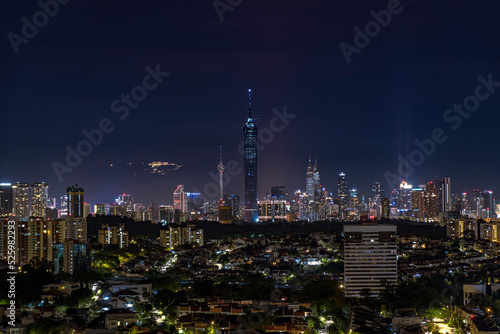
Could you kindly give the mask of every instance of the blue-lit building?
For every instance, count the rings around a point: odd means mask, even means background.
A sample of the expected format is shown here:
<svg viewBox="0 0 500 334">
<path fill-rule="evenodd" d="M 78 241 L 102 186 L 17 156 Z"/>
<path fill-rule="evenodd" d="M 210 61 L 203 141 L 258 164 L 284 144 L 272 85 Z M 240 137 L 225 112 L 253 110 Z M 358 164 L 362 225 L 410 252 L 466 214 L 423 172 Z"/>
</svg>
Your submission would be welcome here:
<svg viewBox="0 0 500 334">
<path fill-rule="evenodd" d="M 248 222 L 257 222 L 258 220 L 257 182 L 257 169 L 258 165 L 257 148 L 257 127 L 252 119 L 251 110 L 251 91 L 249 88 L 249 114 L 248 119 L 243 129 L 244 133 L 244 157 L 245 201 L 245 207 L 244 220 Z"/>
<path fill-rule="evenodd" d="M 67 204 L 68 216 L 77 217 L 83 217 L 84 215 L 83 211 L 84 201 L 84 189 L 75 185 L 76 186 L 71 186 L 67 188 L 67 192 L 68 200 Z"/>
</svg>

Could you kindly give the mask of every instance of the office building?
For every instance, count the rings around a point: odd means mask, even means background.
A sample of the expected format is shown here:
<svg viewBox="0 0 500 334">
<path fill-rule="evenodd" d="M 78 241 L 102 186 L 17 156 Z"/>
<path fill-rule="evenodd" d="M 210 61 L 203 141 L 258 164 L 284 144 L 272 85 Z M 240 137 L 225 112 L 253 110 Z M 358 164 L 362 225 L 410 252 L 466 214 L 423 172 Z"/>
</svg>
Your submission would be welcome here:
<svg viewBox="0 0 500 334">
<path fill-rule="evenodd" d="M 440 205 L 439 212 L 441 212 L 445 213 L 451 211 L 453 211 L 452 206 L 451 180 L 451 179 L 447 177 L 442 179 L 439 182 L 439 186 L 440 190 L 439 193 L 440 201 Z"/>
<path fill-rule="evenodd" d="M 84 203 L 83 206 L 83 217 L 86 217 L 91 214 L 91 204 L 89 203 Z"/>
<path fill-rule="evenodd" d="M 377 195 L 380 199 L 381 198 L 385 197 L 385 190 L 383 184 L 380 182 L 375 182 L 372 186 L 372 197 L 376 197 Z"/>
<path fill-rule="evenodd" d="M 231 223 L 232 219 L 232 210 L 231 206 L 226 206 L 222 205 L 218 207 L 218 221 L 223 224 L 226 224 Z"/>
<path fill-rule="evenodd" d="M 104 203 L 94 204 L 94 214 L 97 215 L 109 215 L 110 211 L 110 204 Z"/>
<path fill-rule="evenodd" d="M 492 218 L 496 217 L 495 212 L 495 201 L 493 195 L 493 191 L 489 190 L 484 190 L 481 194 L 481 196 L 483 200 L 483 208 L 481 216 L 481 218 Z"/>
<path fill-rule="evenodd" d="M 411 209 L 411 195 L 412 185 L 403 180 L 400 184 L 399 188 L 394 189 L 392 193 L 393 205 L 397 210 L 397 216 L 408 216 Z"/>
<path fill-rule="evenodd" d="M 288 192 L 285 186 L 272 186 L 271 188 L 271 192 L 270 194 L 272 199 L 276 199 L 289 201 L 288 200 Z"/>
<path fill-rule="evenodd" d="M 174 210 L 178 210 L 182 213 L 187 212 L 187 205 L 186 194 L 184 190 L 184 185 L 177 185 L 177 187 L 174 192 L 173 195 L 173 208 Z"/>
<path fill-rule="evenodd" d="M 159 218 L 159 222 L 162 224 L 166 224 L 174 222 L 173 221 L 173 207 L 169 205 L 160 205 L 158 209 L 159 211 L 159 215 L 158 213 Z"/>
<path fill-rule="evenodd" d="M 384 198 L 381 199 L 381 217 L 385 219 L 389 219 L 390 217 L 390 206 L 389 199 L 384 197 Z"/>
<path fill-rule="evenodd" d="M 230 203 L 227 203 L 231 206 L 232 214 L 232 218 L 240 218 L 240 199 L 239 195 L 235 194 L 231 194 L 228 201 Z"/>
<path fill-rule="evenodd" d="M 224 189 L 223 175 L 225 168 L 222 158 L 222 146 L 220 146 L 220 158 L 219 163 L 217 166 L 217 167 L 219 174 L 219 201 L 223 202 L 224 193 Z"/>
<path fill-rule="evenodd" d="M 71 186 L 67 188 L 67 211 L 68 209 L 67 215 L 73 217 L 84 217 L 84 189 L 76 185 L 75 186 Z"/>
<path fill-rule="evenodd" d="M 195 212 L 199 212 L 202 210 L 203 202 L 201 193 L 187 192 L 185 194 L 186 207 L 186 211 L 184 212 L 190 213 Z"/>
<path fill-rule="evenodd" d="M 290 203 L 285 200 L 277 199 L 265 199 L 258 202 L 259 221 L 263 221 L 272 220 L 272 221 L 279 220 L 286 220 L 286 217 Z"/>
<path fill-rule="evenodd" d="M 116 203 L 117 205 L 125 207 L 126 211 L 127 214 L 133 212 L 134 210 L 134 198 L 129 194 L 122 193 L 124 194 L 120 195 L 119 196 L 116 200 Z"/>
<path fill-rule="evenodd" d="M 346 297 L 360 297 L 361 289 L 370 289 L 372 296 L 378 297 L 382 287 L 382 281 L 395 285 L 397 284 L 397 226 L 393 225 L 365 224 L 358 225 L 344 225 L 344 288 Z"/>
<path fill-rule="evenodd" d="M 247 121 L 243 129 L 244 135 L 244 179 L 245 201 L 245 207 L 244 220 L 248 222 L 258 222 L 258 202 L 257 197 L 258 175 L 258 165 L 257 142 L 257 127 L 252 119 L 251 108 L 251 89 L 248 90 L 249 96 L 249 108 Z"/>
<path fill-rule="evenodd" d="M 347 182 L 345 173 L 341 172 L 338 176 L 338 189 L 339 207 L 340 213 L 342 216 L 343 212 L 347 209 L 347 195 L 348 197 L 347 188 Z"/>
<path fill-rule="evenodd" d="M 13 213 L 13 191 L 12 184 L 10 183 L 0 183 L 0 216 L 4 216 L 9 215 Z"/>
</svg>

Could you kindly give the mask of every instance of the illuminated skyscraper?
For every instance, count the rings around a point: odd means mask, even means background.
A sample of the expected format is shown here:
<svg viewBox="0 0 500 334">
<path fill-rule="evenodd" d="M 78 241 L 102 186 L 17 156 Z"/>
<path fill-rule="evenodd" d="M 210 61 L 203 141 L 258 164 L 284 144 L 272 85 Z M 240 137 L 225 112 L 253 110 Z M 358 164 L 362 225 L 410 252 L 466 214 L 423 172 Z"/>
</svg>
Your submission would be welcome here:
<svg viewBox="0 0 500 334">
<path fill-rule="evenodd" d="M 244 220 L 248 222 L 258 222 L 257 179 L 258 158 L 257 155 L 257 127 L 252 119 L 251 110 L 251 89 L 248 90 L 249 96 L 249 113 L 247 121 L 243 129 L 244 133 L 244 157 L 245 201 L 245 209 Z"/>
<path fill-rule="evenodd" d="M 16 216 L 16 218 L 28 218 L 30 215 L 30 186 L 26 183 L 17 182 L 13 187 L 12 185 L 13 193 L 13 212 Z"/>
<path fill-rule="evenodd" d="M 164 224 L 172 223 L 173 221 L 173 207 L 169 205 L 160 205 L 158 211 L 159 209 L 159 217 L 160 223 Z"/>
<path fill-rule="evenodd" d="M 120 195 L 119 196 L 116 200 L 115 199 L 117 205 L 123 206 L 125 207 L 127 212 L 129 213 L 134 211 L 134 198 L 129 194 L 122 193 L 124 194 Z"/>
<path fill-rule="evenodd" d="M 176 189 L 173 194 L 173 208 L 174 210 L 178 210 L 182 213 L 187 211 L 186 194 L 184 190 L 184 185 L 178 185 Z"/>
<path fill-rule="evenodd" d="M 288 191 L 287 191 L 285 186 L 272 186 L 271 189 L 271 198 L 281 199 L 286 200 L 288 200 Z"/>
<path fill-rule="evenodd" d="M 320 201 L 323 196 L 322 188 L 320 182 L 320 176 L 317 163 L 317 161 L 315 158 L 315 163 L 313 169 L 313 180 L 314 192 L 313 196 L 315 205 L 317 207 Z M 314 209 L 317 210 L 317 208 Z"/>
<path fill-rule="evenodd" d="M 440 189 L 440 201 L 441 199 L 440 208 L 439 212 L 447 212 L 452 211 L 452 199 L 451 186 L 451 182 L 450 178 L 443 178 L 443 179 L 439 181 Z"/>
<path fill-rule="evenodd" d="M 220 159 L 219 163 L 217 167 L 219 172 L 219 186 L 220 190 L 219 199 L 222 205 L 224 195 L 223 192 L 223 175 L 225 168 L 225 167 L 222 160 L 222 146 L 220 146 Z"/>
<path fill-rule="evenodd" d="M 378 195 L 381 198 L 385 197 L 385 192 L 384 187 L 381 182 L 375 182 L 372 186 L 372 197 L 374 197 Z"/>
<path fill-rule="evenodd" d="M 11 183 L 0 183 L 0 215 L 8 215 L 12 213 L 13 211 L 13 191 Z"/>
<path fill-rule="evenodd" d="M 345 173 L 341 172 L 338 177 L 338 191 L 339 205 L 339 209 L 341 213 L 346 210 L 347 206 L 347 184 L 346 177 Z"/>
<path fill-rule="evenodd" d="M 412 185 L 403 180 L 398 188 L 394 189 L 392 194 L 394 207 L 397 208 L 398 216 L 406 216 L 411 208 L 411 195 Z"/>
<path fill-rule="evenodd" d="M 84 189 L 76 185 L 75 186 L 71 186 L 67 188 L 68 203 L 67 206 L 68 212 L 68 216 L 75 217 L 84 217 Z"/>
<path fill-rule="evenodd" d="M 359 203 L 358 192 L 356 187 L 354 186 L 350 191 L 349 189 L 350 198 L 350 202 L 349 206 L 354 209 Z"/>
<path fill-rule="evenodd" d="M 488 190 L 484 190 L 481 195 L 482 195 L 483 201 L 483 212 L 481 216 L 481 218 L 494 218 L 495 216 L 495 201 L 493 195 L 493 191 Z"/>
<path fill-rule="evenodd" d="M 313 168 L 311 163 L 311 159 L 309 157 L 309 163 L 307 168 L 306 177 L 306 192 L 305 192 L 309 197 L 310 199 L 314 198 L 314 183 Z"/>
<path fill-rule="evenodd" d="M 31 215 L 35 217 L 45 218 L 46 214 L 45 209 L 47 205 L 48 195 L 48 185 L 42 182 L 40 183 L 36 183 L 32 184 L 32 197 L 31 201 L 32 205 L 32 211 Z"/>
</svg>

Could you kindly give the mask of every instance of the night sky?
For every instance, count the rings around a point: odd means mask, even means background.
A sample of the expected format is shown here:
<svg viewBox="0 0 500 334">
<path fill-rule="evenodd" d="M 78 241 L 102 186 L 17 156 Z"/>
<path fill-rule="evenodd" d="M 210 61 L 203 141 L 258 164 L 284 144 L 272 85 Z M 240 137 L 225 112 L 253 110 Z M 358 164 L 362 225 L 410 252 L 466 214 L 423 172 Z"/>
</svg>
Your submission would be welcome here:
<svg viewBox="0 0 500 334">
<path fill-rule="evenodd" d="M 337 174 L 342 171 L 347 174 L 349 189 L 355 183 L 360 191 L 368 194 L 373 181 L 382 181 L 388 187 L 384 173 L 390 171 L 397 174 L 398 156 L 407 157 L 416 147 L 413 140 L 428 138 L 435 128 L 442 128 L 448 138 L 408 177 L 411 184 L 417 185 L 439 177 L 452 177 L 452 192 L 469 191 L 473 188 L 499 190 L 497 142 L 500 100 L 500 86 L 455 130 L 442 119 L 445 111 L 475 92 L 480 75 L 500 82 L 500 2 L 468 0 L 402 0 L 390 23 L 371 39 L 368 45 L 352 55 L 349 65 L 338 44 L 343 42 L 354 45 L 355 26 L 364 31 L 366 24 L 374 19 L 370 12 L 388 9 L 388 1 L 322 0 L 244 0 L 220 19 L 212 1 L 113 1 L 72 0 L 59 6 L 59 12 L 15 51 L 8 37 L 10 32 L 22 36 L 23 16 L 33 23 L 33 15 L 42 9 L 36 1 L 17 0 L 5 3 L 1 16 L 0 104 L 3 142 L 0 176 L 2 182 L 48 182 L 50 197 L 60 197 L 68 186 L 77 183 L 85 188 L 86 200 L 92 203 L 111 202 L 121 193 L 131 193 L 141 203 L 171 204 L 175 184 L 185 184 L 186 190 L 203 189 L 217 170 L 220 144 L 224 146 L 224 160 L 243 160 L 237 150 L 247 116 L 247 88 L 253 91 L 253 114 L 259 129 L 269 128 L 274 108 L 297 116 L 259 152 L 259 198 L 273 185 L 286 185 L 290 191 L 305 188 L 305 174 L 309 156 L 317 157 L 323 186 L 336 193 Z M 107 117 L 114 128 L 71 173 L 65 173 L 60 183 L 52 167 L 54 160 L 65 165 L 66 145 L 74 148 L 85 138 L 81 131 L 94 129 Z M 122 113 L 113 113 L 112 102 L 144 81 L 148 66 L 154 69 L 159 64 L 160 71 L 171 73 L 121 120 Z M 161 176 L 142 173 L 140 163 L 157 160 L 181 164 L 181 168 Z M 243 177 L 241 173 L 230 178 L 226 192 L 243 194 Z"/>
</svg>

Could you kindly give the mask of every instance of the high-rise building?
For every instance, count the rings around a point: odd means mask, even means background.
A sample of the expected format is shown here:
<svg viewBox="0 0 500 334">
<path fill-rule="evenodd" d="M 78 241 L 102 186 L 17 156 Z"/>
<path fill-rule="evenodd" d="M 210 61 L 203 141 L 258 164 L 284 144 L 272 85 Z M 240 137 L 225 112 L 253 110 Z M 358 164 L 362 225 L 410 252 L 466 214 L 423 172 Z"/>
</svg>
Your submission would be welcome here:
<svg viewBox="0 0 500 334">
<path fill-rule="evenodd" d="M 53 252 L 54 274 L 65 272 L 73 275 L 75 271 L 79 271 L 86 270 L 88 257 L 86 255 L 87 245 L 74 240 L 67 239 L 62 243 L 57 243 L 53 245 Z"/>
<path fill-rule="evenodd" d="M 493 195 L 493 191 L 489 190 L 484 190 L 481 195 L 483 199 L 483 213 L 480 218 L 492 218 L 496 217 L 495 212 L 495 203 Z"/>
<path fill-rule="evenodd" d="M 226 224 L 231 223 L 232 219 L 232 208 L 229 206 L 222 205 L 218 207 L 218 221 L 222 224 Z"/>
<path fill-rule="evenodd" d="M 440 196 L 440 188 L 437 182 L 430 181 L 425 186 L 425 214 L 426 218 L 431 220 L 436 218 L 438 211 L 441 207 Z"/>
<path fill-rule="evenodd" d="M 202 196 L 201 193 L 187 192 L 185 194 L 185 199 L 186 203 L 185 208 L 186 206 L 186 211 L 184 212 L 200 212 L 202 208 L 203 204 Z"/>
<path fill-rule="evenodd" d="M 461 238 L 470 238 L 477 239 L 480 235 L 478 223 L 478 219 L 466 218 L 461 218 L 457 219 L 454 219 L 447 222 L 446 231 L 448 238 L 454 238 L 452 239 Z"/>
<path fill-rule="evenodd" d="M 124 206 L 126 208 L 126 212 L 129 213 L 133 212 L 134 210 L 134 198 L 129 194 L 122 193 L 124 194 L 120 195 L 119 196 L 116 200 L 116 204 L 120 206 Z"/>
<path fill-rule="evenodd" d="M 313 167 L 311 163 L 311 159 L 309 157 L 309 163 L 307 168 L 306 177 L 306 193 L 310 199 L 314 198 L 314 178 Z"/>
<path fill-rule="evenodd" d="M 155 202 L 152 202 L 148 207 L 147 211 L 148 211 L 152 221 L 155 222 L 159 221 L 158 220 L 158 209 L 157 211 Z"/>
<path fill-rule="evenodd" d="M 360 297 L 361 289 L 370 289 L 372 296 L 378 297 L 382 289 L 382 281 L 395 285 L 397 284 L 397 225 L 362 224 L 360 225 L 344 225 L 344 289 L 346 297 Z"/>
<path fill-rule="evenodd" d="M 98 231 L 98 242 L 103 245 L 118 245 L 120 249 L 125 248 L 129 246 L 129 234 L 125 227 L 125 223 L 103 223 Z"/>
<path fill-rule="evenodd" d="M 340 213 L 341 213 L 347 209 L 347 195 L 348 197 L 347 190 L 347 182 L 345 173 L 341 172 L 338 177 L 338 189 L 339 207 Z"/>
<path fill-rule="evenodd" d="M 233 218 L 237 218 L 240 217 L 239 208 L 240 210 L 240 199 L 239 195 L 235 194 L 231 194 L 229 200 L 229 205 L 231 206 L 232 210 L 232 216 Z"/>
<path fill-rule="evenodd" d="M 68 204 L 67 203 L 68 212 L 68 216 L 75 217 L 84 217 L 84 189 L 76 185 L 75 186 L 71 186 L 67 188 Z"/>
<path fill-rule="evenodd" d="M 48 185 L 42 181 L 38 183 L 33 183 L 31 190 L 31 204 L 32 208 L 31 213 L 32 216 L 37 217 L 45 218 L 45 209 L 47 205 L 48 195 Z"/>
<path fill-rule="evenodd" d="M 440 192 L 439 190 L 440 204 L 439 212 L 443 212 L 445 213 L 451 211 L 452 211 L 452 202 L 451 183 L 451 179 L 447 177 L 442 179 L 439 182 Z"/>
<path fill-rule="evenodd" d="M 109 215 L 110 205 L 111 204 L 104 203 L 94 204 L 94 214 L 99 215 Z"/>
<path fill-rule="evenodd" d="M 390 217 L 390 208 L 389 199 L 384 197 L 381 200 L 381 217 L 387 219 L 391 218 Z"/>
<path fill-rule="evenodd" d="M 23 218 L 27 218 L 31 215 L 30 208 L 30 187 L 28 183 L 17 182 L 13 187 L 12 185 L 13 193 L 13 212 L 17 219 Z"/>
<path fill-rule="evenodd" d="M 0 215 L 8 215 L 13 213 L 13 193 L 12 184 L 10 183 L 0 183 Z"/>
<path fill-rule="evenodd" d="M 271 189 L 271 199 L 275 199 L 288 200 L 288 192 L 285 186 L 272 186 Z"/>
<path fill-rule="evenodd" d="M 349 190 L 350 200 L 349 207 L 353 209 L 359 204 L 358 192 L 356 187 L 353 188 Z"/>
<path fill-rule="evenodd" d="M 188 244 L 196 244 L 200 246 L 204 245 L 203 229 L 198 227 L 194 224 L 170 224 L 164 227 L 160 231 L 160 246 L 167 248 L 176 248 L 176 247 Z"/>
<path fill-rule="evenodd" d="M 410 209 L 411 211 L 411 195 L 412 185 L 403 180 L 398 188 L 394 189 L 392 193 L 393 200 L 393 204 L 397 211 L 398 216 L 407 216 Z"/>
<path fill-rule="evenodd" d="M 159 209 L 159 220 L 161 224 L 165 224 L 172 223 L 173 221 L 173 207 L 169 205 L 160 205 L 158 211 Z"/>
<path fill-rule="evenodd" d="M 290 203 L 283 199 L 265 199 L 258 202 L 259 212 L 259 221 L 274 220 L 286 220 L 286 216 L 288 212 L 287 207 L 289 207 Z"/>
<path fill-rule="evenodd" d="M 258 222 L 258 210 L 257 191 L 258 179 L 257 175 L 258 167 L 257 144 L 257 127 L 252 119 L 251 110 L 251 89 L 248 90 L 249 96 L 249 113 L 247 121 L 243 129 L 244 135 L 244 156 L 245 204 L 245 209 L 244 220 L 248 222 Z"/>
<path fill-rule="evenodd" d="M 68 216 L 64 218 L 66 225 L 66 237 L 73 240 L 77 240 L 82 243 L 87 243 L 87 217 L 78 217 Z"/>
<path fill-rule="evenodd" d="M 83 217 L 86 217 L 91 214 L 91 205 L 92 204 L 84 202 L 86 203 L 83 204 Z"/>
<path fill-rule="evenodd" d="M 381 198 L 385 197 L 385 191 L 384 187 L 382 183 L 377 181 L 372 186 L 372 197 L 374 197 L 378 195 Z"/>
<path fill-rule="evenodd" d="M 68 196 L 66 195 L 62 196 L 61 195 L 60 202 L 59 213 L 59 217 L 63 217 L 68 215 Z"/>
<path fill-rule="evenodd" d="M 225 168 L 225 167 L 222 160 L 222 146 L 220 146 L 220 160 L 218 166 L 217 166 L 219 174 L 219 201 L 223 201 L 224 194 L 223 187 L 223 175 Z"/>
<path fill-rule="evenodd" d="M 2 259 L 7 259 L 8 255 L 8 246 L 9 240 L 8 235 L 8 231 L 15 231 L 15 257 L 17 265 L 23 265 L 28 263 L 33 258 L 43 259 L 43 258 L 51 260 L 53 257 L 53 249 L 52 245 L 55 243 L 62 243 L 66 237 L 65 228 L 65 224 L 64 220 L 46 220 L 39 218 L 30 217 L 29 219 L 16 222 L 14 230 L 9 229 L 8 220 L 3 220 L 0 230 L 0 249 Z"/>
<path fill-rule="evenodd" d="M 176 189 L 173 194 L 173 208 L 174 210 L 178 210 L 182 213 L 187 212 L 187 207 L 186 194 L 184 190 L 184 185 L 178 185 Z"/>
</svg>

